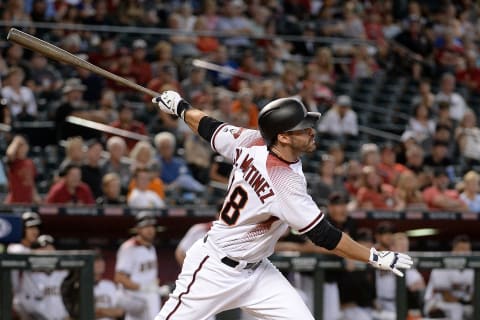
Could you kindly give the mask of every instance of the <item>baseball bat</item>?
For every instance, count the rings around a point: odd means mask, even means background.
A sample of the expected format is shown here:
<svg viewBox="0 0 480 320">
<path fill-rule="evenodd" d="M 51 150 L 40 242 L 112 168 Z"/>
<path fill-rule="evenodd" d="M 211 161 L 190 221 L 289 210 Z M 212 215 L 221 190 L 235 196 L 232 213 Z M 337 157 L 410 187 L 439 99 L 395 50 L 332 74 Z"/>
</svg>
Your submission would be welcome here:
<svg viewBox="0 0 480 320">
<path fill-rule="evenodd" d="M 130 131 L 117 128 L 97 122 L 89 120 L 74 116 L 68 116 L 66 119 L 67 122 L 84 127 L 93 129 L 114 135 L 120 136 L 126 138 L 142 141 L 149 141 L 151 137 L 136 133 Z"/>
<path fill-rule="evenodd" d="M 85 69 L 130 88 L 151 96 L 154 97 L 160 95 L 157 92 L 139 85 L 129 80 L 112 73 L 74 55 L 67 51 L 47 42 L 14 28 L 11 28 L 8 33 L 7 40 L 14 42 L 28 49 L 42 54 L 48 58 Z"/>
</svg>

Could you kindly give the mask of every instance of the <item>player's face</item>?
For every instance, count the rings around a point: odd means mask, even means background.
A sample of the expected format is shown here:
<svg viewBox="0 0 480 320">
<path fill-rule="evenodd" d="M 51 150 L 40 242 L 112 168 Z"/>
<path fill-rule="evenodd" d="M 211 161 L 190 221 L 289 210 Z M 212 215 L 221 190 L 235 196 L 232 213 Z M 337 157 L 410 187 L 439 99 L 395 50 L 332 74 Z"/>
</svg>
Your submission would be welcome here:
<svg viewBox="0 0 480 320">
<path fill-rule="evenodd" d="M 156 231 L 156 230 L 155 226 L 151 225 L 149 226 L 142 227 L 137 229 L 138 235 L 141 239 L 148 243 L 153 243 L 155 237 Z"/>
<path fill-rule="evenodd" d="M 39 228 L 35 226 L 36 227 L 30 227 L 25 229 L 25 238 L 28 242 L 32 243 L 37 240 L 37 239 L 39 235 Z"/>
<path fill-rule="evenodd" d="M 293 149 L 299 153 L 309 152 L 313 152 L 316 148 L 315 139 L 315 130 L 312 128 L 307 128 L 305 129 L 286 132 L 290 138 L 291 144 L 292 149 Z"/>
</svg>

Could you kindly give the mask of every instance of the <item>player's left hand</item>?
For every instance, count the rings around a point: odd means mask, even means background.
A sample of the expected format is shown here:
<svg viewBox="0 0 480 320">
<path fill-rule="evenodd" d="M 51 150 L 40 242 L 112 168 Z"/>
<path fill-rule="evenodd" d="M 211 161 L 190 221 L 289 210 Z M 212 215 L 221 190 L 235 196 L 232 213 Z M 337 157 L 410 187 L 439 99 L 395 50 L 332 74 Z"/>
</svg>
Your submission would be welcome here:
<svg viewBox="0 0 480 320">
<path fill-rule="evenodd" d="M 405 275 L 398 269 L 410 269 L 413 264 L 413 261 L 411 257 L 405 254 L 391 251 L 377 251 L 373 246 L 370 250 L 370 254 L 369 263 L 376 268 L 383 270 L 391 271 L 402 278 Z"/>
<path fill-rule="evenodd" d="M 160 110 L 168 114 L 176 115 L 183 119 L 184 119 L 185 115 L 185 111 L 191 107 L 189 103 L 184 100 L 177 91 L 169 90 L 165 91 L 159 96 L 153 98 L 151 101 L 159 106 Z"/>
</svg>

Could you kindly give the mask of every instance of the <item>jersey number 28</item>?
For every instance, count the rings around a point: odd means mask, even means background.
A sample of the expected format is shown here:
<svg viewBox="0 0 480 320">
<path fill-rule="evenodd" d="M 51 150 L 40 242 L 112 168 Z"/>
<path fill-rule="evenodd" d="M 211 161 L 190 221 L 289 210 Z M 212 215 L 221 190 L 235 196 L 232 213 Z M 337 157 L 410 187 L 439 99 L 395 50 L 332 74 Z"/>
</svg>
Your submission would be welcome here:
<svg viewBox="0 0 480 320">
<path fill-rule="evenodd" d="M 240 214 L 240 210 L 244 207 L 248 199 L 248 195 L 246 191 L 241 187 L 237 186 L 231 193 L 228 199 L 224 204 L 220 216 L 223 221 L 229 225 L 234 225 L 238 219 Z"/>
</svg>

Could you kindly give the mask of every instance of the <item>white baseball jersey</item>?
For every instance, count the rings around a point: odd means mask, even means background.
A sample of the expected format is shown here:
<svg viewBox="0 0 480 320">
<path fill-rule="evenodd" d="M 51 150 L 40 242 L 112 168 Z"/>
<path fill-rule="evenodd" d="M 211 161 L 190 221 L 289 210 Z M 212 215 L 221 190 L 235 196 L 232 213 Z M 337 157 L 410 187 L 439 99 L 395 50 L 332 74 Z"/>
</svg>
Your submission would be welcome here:
<svg viewBox="0 0 480 320">
<path fill-rule="evenodd" d="M 259 261 L 271 255 L 274 251 L 275 242 L 282 236 L 289 226 L 301 234 L 307 232 L 323 219 L 323 214 L 307 192 L 307 184 L 302 169 L 302 164 L 300 160 L 293 163 L 286 162 L 267 150 L 263 139 L 258 131 L 241 128 L 223 123 L 216 131 L 212 139 L 212 148 L 219 153 L 233 162 L 233 168 L 230 178 L 229 187 L 219 220 L 215 222 L 208 234 L 217 248 L 231 258 L 251 262 Z"/>
<path fill-rule="evenodd" d="M 133 189 L 128 199 L 128 206 L 135 208 L 165 208 L 165 203 L 154 191 L 148 190 L 143 191 L 138 189 Z"/>
<path fill-rule="evenodd" d="M 95 308 L 113 308 L 117 307 L 117 300 L 118 296 L 117 289 L 116 285 L 110 280 L 103 279 L 94 285 L 94 294 Z M 104 318 L 97 318 L 100 320 L 114 320 L 114 318 L 102 317 Z"/>
<path fill-rule="evenodd" d="M 376 290 L 377 300 L 379 305 L 379 309 L 385 311 L 390 311 L 395 312 L 396 308 L 396 276 L 392 272 L 380 270 L 376 270 L 375 274 L 376 280 Z M 411 286 L 415 283 L 419 281 L 423 278 L 417 269 L 412 268 L 405 270 L 405 279 L 407 288 Z"/>
<path fill-rule="evenodd" d="M 68 271 L 62 270 L 63 271 L 43 272 L 31 272 L 27 271 L 23 273 L 22 281 L 19 295 L 21 308 L 28 314 L 33 315 L 35 319 L 63 320 L 68 318 L 69 315 L 63 302 L 61 291 L 61 286 L 64 280 L 68 276 Z"/>
<path fill-rule="evenodd" d="M 429 300 L 435 298 L 439 300 L 443 300 L 442 295 L 438 293 L 438 290 L 448 290 L 454 297 L 468 301 L 472 298 L 474 273 L 472 269 L 466 269 L 462 270 L 454 269 L 434 269 L 431 273 L 430 278 L 425 293 L 425 300 Z"/>
<path fill-rule="evenodd" d="M 128 275 L 130 280 L 140 285 L 140 286 L 158 283 L 158 275 L 157 256 L 156 251 L 153 245 L 149 247 L 140 244 L 134 236 L 122 244 L 117 254 L 117 258 L 116 262 L 115 271 L 124 273 Z M 144 300 L 146 304 L 144 312 L 140 315 L 136 314 L 134 315 L 127 313 L 125 317 L 126 320 L 148 320 L 153 319 L 160 309 L 160 297 L 158 293 L 151 293 L 136 291 L 124 290 L 124 294 L 134 299 Z"/>
<path fill-rule="evenodd" d="M 28 253 L 32 250 L 28 247 L 27 247 L 21 243 L 13 243 L 15 244 L 10 244 L 7 248 L 7 253 L 12 254 L 17 254 Z M 12 270 L 11 274 L 12 284 L 12 289 L 15 295 L 20 289 L 21 273 L 21 272 L 17 270 Z"/>
</svg>

